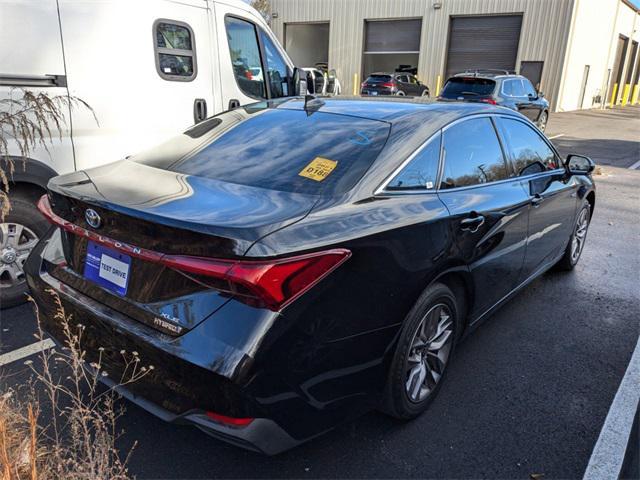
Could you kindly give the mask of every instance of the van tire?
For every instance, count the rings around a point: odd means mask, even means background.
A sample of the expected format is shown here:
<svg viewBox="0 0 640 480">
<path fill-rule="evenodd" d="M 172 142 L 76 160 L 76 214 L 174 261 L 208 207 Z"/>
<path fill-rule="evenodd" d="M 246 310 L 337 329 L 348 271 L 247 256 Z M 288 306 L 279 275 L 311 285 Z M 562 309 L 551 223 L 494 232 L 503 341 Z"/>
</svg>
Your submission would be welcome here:
<svg viewBox="0 0 640 480">
<path fill-rule="evenodd" d="M 49 224 L 37 209 L 35 203 L 20 191 L 10 194 L 10 200 L 11 208 L 8 214 L 0 226 L 0 283 L 0 308 L 3 309 L 19 305 L 26 302 L 28 287 L 23 273 L 18 277 L 19 281 L 12 285 L 8 265 L 12 265 L 11 269 L 14 273 L 22 268 L 17 268 L 18 262 L 21 266 L 26 259 L 27 251 L 21 252 L 12 247 L 23 245 L 31 245 L 30 251 L 39 239 L 43 238 L 49 228 Z M 15 230 L 18 226 L 23 226 L 23 233 L 19 239 L 6 240 L 10 237 L 8 233 Z M 11 252 L 19 254 L 14 262 L 8 263 L 13 257 Z"/>
</svg>

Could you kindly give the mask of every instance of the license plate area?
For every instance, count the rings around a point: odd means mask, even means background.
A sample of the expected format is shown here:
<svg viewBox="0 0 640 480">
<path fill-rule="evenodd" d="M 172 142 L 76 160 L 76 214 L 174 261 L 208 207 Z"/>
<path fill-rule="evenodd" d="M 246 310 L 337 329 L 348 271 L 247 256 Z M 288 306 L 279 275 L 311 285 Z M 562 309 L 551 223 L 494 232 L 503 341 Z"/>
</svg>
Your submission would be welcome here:
<svg viewBox="0 0 640 480">
<path fill-rule="evenodd" d="M 126 296 L 131 266 L 131 257 L 112 249 L 103 246 L 89 240 L 87 247 L 87 253 L 84 266 L 84 277 L 100 286 L 121 296 Z"/>
</svg>

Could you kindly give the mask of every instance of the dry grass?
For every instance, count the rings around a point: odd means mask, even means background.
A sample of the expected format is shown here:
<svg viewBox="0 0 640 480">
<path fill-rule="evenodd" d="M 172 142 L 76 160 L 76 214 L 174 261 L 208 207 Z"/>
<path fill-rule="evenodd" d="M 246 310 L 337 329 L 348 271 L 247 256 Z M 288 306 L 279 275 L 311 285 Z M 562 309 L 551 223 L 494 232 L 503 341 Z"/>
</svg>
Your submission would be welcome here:
<svg viewBox="0 0 640 480">
<path fill-rule="evenodd" d="M 80 107 L 88 109 L 94 116 L 94 120 L 98 123 L 92 108 L 84 101 L 76 97 L 64 95 L 50 96 L 46 93 L 36 93 L 18 88 L 13 88 L 7 98 L 0 99 L 0 222 L 4 219 L 10 210 L 10 203 L 8 194 L 12 176 L 16 167 L 13 160 L 14 157 L 25 159 L 29 157 L 32 151 L 37 148 L 42 148 L 48 153 L 48 147 L 55 138 L 62 141 L 62 128 L 67 126 L 66 113 L 75 108 Z M 27 163 L 23 162 L 22 167 L 26 167 Z"/>
<path fill-rule="evenodd" d="M 51 290 L 57 305 L 55 318 L 64 332 L 64 348 L 43 352 L 37 362 L 26 362 L 33 373 L 33 381 L 24 392 L 8 391 L 0 394 L 0 480 L 45 479 L 77 480 L 110 479 L 123 480 L 129 478 L 126 466 L 136 444 L 123 456 L 116 447 L 116 442 L 123 432 L 116 425 L 124 410 L 116 407 L 118 396 L 114 388 L 107 388 L 98 382 L 99 377 L 109 375 L 102 365 L 104 349 L 97 349 L 98 362 L 87 365 L 83 341 L 84 327 L 66 314 L 58 296 Z M 153 365 L 144 366 L 136 352 L 119 352 L 126 366 L 124 373 L 115 383 L 122 385 L 137 381 L 153 370 Z M 38 337 L 44 338 L 40 330 Z"/>
</svg>

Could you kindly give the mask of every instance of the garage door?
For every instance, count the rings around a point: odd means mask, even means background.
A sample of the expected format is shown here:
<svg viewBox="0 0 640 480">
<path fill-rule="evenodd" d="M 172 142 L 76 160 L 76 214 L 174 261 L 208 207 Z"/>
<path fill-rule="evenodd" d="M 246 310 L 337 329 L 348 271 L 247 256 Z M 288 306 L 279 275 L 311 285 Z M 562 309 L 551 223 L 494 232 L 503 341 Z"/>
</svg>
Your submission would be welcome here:
<svg viewBox="0 0 640 480">
<path fill-rule="evenodd" d="M 422 23 L 422 19 L 399 19 L 397 20 L 365 20 L 365 35 L 362 78 L 364 79 L 370 74 L 376 72 L 385 72 L 390 73 L 400 69 L 417 72 L 419 58 L 420 42 Z"/>
<path fill-rule="evenodd" d="M 452 75 L 468 69 L 494 69 L 515 70 L 522 19 L 522 15 L 506 15 L 502 16 L 477 16 L 451 17 L 450 24 L 446 74 L 447 78 Z"/>
</svg>

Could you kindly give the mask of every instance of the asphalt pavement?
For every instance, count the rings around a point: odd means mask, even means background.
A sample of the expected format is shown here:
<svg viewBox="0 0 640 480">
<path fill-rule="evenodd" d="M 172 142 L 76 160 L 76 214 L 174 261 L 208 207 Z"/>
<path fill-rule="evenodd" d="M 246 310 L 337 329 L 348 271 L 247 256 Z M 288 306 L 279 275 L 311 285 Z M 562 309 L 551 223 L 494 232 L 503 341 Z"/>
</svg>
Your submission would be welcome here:
<svg viewBox="0 0 640 480">
<path fill-rule="evenodd" d="M 640 233 L 640 171 L 627 168 L 640 159 L 640 108 L 629 108 L 619 111 L 570 113 L 551 115 L 548 136 L 564 135 L 553 140 L 566 155 L 567 149 L 592 156 L 603 167 L 596 179 L 598 189 L 595 213 L 581 261 L 573 273 L 549 272 L 532 283 L 460 345 L 438 397 L 424 415 L 410 423 L 397 422 L 379 413 L 370 413 L 302 446 L 275 457 L 267 457 L 224 444 L 191 427 L 168 425 L 133 405 L 125 402 L 127 410 L 119 425 L 126 430 L 120 443 L 124 451 L 134 441 L 139 442 L 130 461 L 130 473 L 140 478 L 271 478 L 275 477 L 404 478 L 529 478 L 531 474 L 544 474 L 545 478 L 581 478 L 639 336 L 640 310 L 639 255 Z M 26 305 L 0 312 L 0 355 L 34 342 L 35 323 L 30 306 Z M 18 384 L 24 381 L 26 368 L 20 360 L 5 366 L 1 374 L 4 383 Z"/>
</svg>

